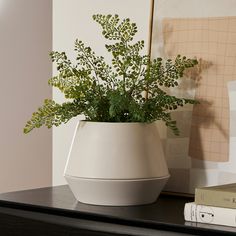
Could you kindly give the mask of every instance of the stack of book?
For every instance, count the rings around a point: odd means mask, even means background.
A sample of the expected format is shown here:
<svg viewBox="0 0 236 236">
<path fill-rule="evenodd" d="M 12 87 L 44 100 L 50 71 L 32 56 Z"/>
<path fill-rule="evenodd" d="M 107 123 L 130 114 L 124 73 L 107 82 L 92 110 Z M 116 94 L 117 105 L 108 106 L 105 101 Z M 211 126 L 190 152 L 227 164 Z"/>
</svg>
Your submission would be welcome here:
<svg viewBox="0 0 236 236">
<path fill-rule="evenodd" d="M 186 221 L 189 221 L 203 223 L 223 225 L 228 226 L 232 226 L 236 227 L 236 183 L 231 184 L 221 185 L 216 186 L 196 188 L 195 195 L 195 202 L 186 203 L 184 210 L 184 216 Z"/>
</svg>

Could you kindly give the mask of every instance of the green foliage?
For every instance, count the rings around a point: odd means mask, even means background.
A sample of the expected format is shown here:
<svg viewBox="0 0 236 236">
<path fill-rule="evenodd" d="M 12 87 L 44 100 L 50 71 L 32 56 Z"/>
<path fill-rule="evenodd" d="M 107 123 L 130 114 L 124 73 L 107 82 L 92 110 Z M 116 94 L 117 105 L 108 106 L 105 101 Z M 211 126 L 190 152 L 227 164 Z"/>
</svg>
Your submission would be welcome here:
<svg viewBox="0 0 236 236">
<path fill-rule="evenodd" d="M 56 87 L 62 92 L 69 101 L 62 104 L 58 104 L 51 100 L 45 100 L 43 105 L 37 112 L 33 113 L 31 120 L 27 122 L 24 131 L 26 134 L 35 128 L 40 128 L 43 124 L 49 128 L 68 122 L 71 118 L 81 114 L 85 115 L 86 120 L 102 122 L 152 122 L 156 120 L 163 120 L 167 126 L 171 128 L 176 135 L 179 132 L 176 126 L 176 122 L 171 119 L 171 111 L 186 104 L 194 104 L 198 102 L 192 100 L 168 95 L 163 89 L 165 87 L 174 87 L 178 86 L 178 79 L 183 77 L 185 69 L 192 67 L 197 64 L 197 60 L 193 59 L 188 59 L 179 55 L 173 60 L 169 59 L 165 61 L 161 58 L 157 58 L 152 60 L 146 55 L 141 55 L 141 51 L 144 47 L 144 41 L 139 41 L 133 44 L 131 42 L 137 31 L 137 27 L 135 23 L 131 23 L 129 19 L 120 20 L 118 15 L 94 15 L 93 18 L 102 28 L 102 34 L 108 40 L 115 42 L 105 45 L 106 49 L 112 54 L 112 60 L 111 65 L 107 64 L 103 57 L 97 56 L 90 47 L 85 46 L 83 42 L 77 39 L 75 43 L 76 60 L 76 64 L 72 64 L 64 52 L 53 52 L 50 54 L 53 62 L 57 64 L 58 75 L 49 79 L 49 85 Z M 142 95 L 146 92 L 146 96 Z"/>
</svg>

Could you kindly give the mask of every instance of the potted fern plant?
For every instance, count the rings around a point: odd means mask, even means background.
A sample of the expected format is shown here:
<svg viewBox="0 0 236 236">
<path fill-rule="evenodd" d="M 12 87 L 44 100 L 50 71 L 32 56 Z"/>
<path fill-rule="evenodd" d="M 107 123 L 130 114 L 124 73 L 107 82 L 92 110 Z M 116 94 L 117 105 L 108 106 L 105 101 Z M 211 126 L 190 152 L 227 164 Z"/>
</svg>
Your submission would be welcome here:
<svg viewBox="0 0 236 236">
<path fill-rule="evenodd" d="M 171 111 L 186 104 L 195 104 L 196 100 L 175 97 L 168 94 L 166 88 L 178 86 L 178 79 L 182 77 L 185 70 L 197 64 L 197 60 L 178 56 L 174 60 L 158 58 L 151 60 L 149 56 L 140 54 L 144 46 L 144 41 L 132 42 L 138 27 L 128 19 L 120 20 L 118 15 L 103 15 L 97 14 L 92 17 L 101 26 L 103 36 L 109 41 L 113 42 L 104 46 L 112 55 L 111 66 L 100 56 L 96 56 L 94 51 L 79 40 L 75 41 L 76 64 L 72 63 L 66 56 L 65 52 L 51 52 L 51 58 L 57 65 L 58 75 L 49 79 L 49 84 L 57 88 L 64 94 L 68 101 L 60 105 L 52 100 L 46 99 L 42 107 L 37 110 L 26 124 L 23 132 L 28 133 L 33 129 L 44 125 L 49 128 L 68 122 L 71 118 L 84 114 L 85 120 L 78 123 L 72 143 L 65 170 L 65 177 L 77 200 L 85 203 L 107 205 L 133 205 L 150 203 L 155 201 L 169 177 L 169 173 L 163 153 L 158 132 L 154 122 L 161 119 L 177 136 L 179 132 L 175 122 L 171 117 Z"/>
</svg>

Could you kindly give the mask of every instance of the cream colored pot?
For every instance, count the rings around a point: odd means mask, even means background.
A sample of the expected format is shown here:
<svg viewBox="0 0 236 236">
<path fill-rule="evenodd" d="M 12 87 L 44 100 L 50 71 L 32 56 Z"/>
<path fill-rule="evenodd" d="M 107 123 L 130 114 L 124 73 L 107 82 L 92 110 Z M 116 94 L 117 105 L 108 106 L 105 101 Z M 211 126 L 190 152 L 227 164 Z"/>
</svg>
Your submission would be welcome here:
<svg viewBox="0 0 236 236">
<path fill-rule="evenodd" d="M 65 177 L 71 189 L 77 200 L 84 203 L 100 205 L 135 205 L 151 203 L 155 201 L 169 178 L 169 174 L 162 148 L 158 131 L 154 123 L 150 124 L 136 123 L 119 123 L 97 122 L 80 121 L 76 128 L 65 169 Z"/>
</svg>

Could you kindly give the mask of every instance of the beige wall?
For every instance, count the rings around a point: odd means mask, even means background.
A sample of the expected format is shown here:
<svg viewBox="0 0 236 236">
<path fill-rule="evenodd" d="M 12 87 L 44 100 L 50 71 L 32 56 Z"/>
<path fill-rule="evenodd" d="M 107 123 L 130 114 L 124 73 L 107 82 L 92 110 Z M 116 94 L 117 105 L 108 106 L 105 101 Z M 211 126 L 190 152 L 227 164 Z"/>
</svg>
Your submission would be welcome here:
<svg viewBox="0 0 236 236">
<path fill-rule="evenodd" d="M 95 13 L 108 13 L 112 14 L 117 13 L 123 17 L 130 17 L 138 23 L 139 29 L 139 37 L 147 41 L 149 9 L 150 0 L 61 0 L 54 0 L 53 13 L 53 48 L 56 50 L 65 50 L 71 58 L 73 55 L 73 45 L 75 38 L 79 37 L 86 42 L 100 54 L 103 55 L 104 49 L 101 45 L 100 31 L 96 24 L 91 21 L 91 15 Z M 164 17 L 196 17 L 219 16 L 224 16 L 235 15 L 235 0 L 167 0 L 155 0 L 154 30 L 153 35 L 152 53 L 154 57 L 162 55 L 163 45 L 158 35 L 161 30 L 161 19 Z M 63 176 L 63 171 L 77 119 L 72 119 L 68 124 L 58 127 L 53 130 L 53 184 L 56 185 L 65 183 Z M 53 95 L 56 100 L 63 101 L 64 99 L 58 91 L 54 89 Z"/>
<path fill-rule="evenodd" d="M 52 4 L 50 0 L 0 0 L 0 192 L 12 191 L 22 189 L 34 188 L 51 185 L 51 171 L 52 165 L 51 154 L 52 150 L 51 131 L 44 129 L 36 130 L 25 136 L 22 131 L 25 123 L 30 117 L 33 111 L 42 103 L 43 99 L 51 97 L 51 88 L 47 85 L 47 81 L 52 72 L 50 60 L 48 54 L 51 50 L 52 38 Z"/>
</svg>

